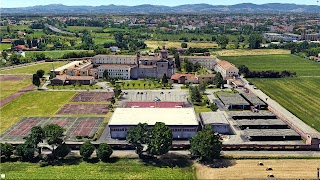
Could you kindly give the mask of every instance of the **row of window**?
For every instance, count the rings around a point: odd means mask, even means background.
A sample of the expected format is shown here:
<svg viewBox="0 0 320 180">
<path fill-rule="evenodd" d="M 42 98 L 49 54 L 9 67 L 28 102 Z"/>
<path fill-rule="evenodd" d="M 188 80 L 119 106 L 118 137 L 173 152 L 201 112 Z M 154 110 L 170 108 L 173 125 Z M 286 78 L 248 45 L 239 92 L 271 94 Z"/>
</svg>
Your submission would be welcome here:
<svg viewBox="0 0 320 180">
<path fill-rule="evenodd" d="M 118 69 L 99 69 L 100 72 L 107 70 L 109 72 L 128 72 L 128 70 Z"/>
<path fill-rule="evenodd" d="M 188 129 L 190 128 L 186 129 L 174 128 L 175 129 L 170 129 L 174 132 L 182 132 L 180 131 L 187 132 L 196 132 L 196 129 L 192 128 L 194 129 Z M 125 128 L 112 128 L 111 131 L 127 131 L 127 129 Z"/>
</svg>

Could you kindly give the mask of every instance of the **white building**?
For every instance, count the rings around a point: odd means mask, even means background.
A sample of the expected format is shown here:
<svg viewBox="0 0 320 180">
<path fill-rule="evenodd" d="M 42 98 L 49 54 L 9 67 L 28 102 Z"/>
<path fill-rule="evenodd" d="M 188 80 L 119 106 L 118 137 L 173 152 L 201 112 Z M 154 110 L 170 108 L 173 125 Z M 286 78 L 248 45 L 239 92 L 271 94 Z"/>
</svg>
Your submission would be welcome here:
<svg viewBox="0 0 320 180">
<path fill-rule="evenodd" d="M 132 56 L 130 55 L 97 55 L 93 57 L 93 63 L 96 64 L 133 64 L 137 64 L 137 56 L 133 55 Z"/>
<path fill-rule="evenodd" d="M 21 50 L 19 51 L 15 51 L 15 54 L 20 55 L 24 57 L 25 57 L 25 52 Z"/>
<path fill-rule="evenodd" d="M 215 133 L 224 134 L 231 134 L 231 130 L 230 125 L 226 117 L 223 112 L 203 112 L 201 113 L 200 114 L 201 122 L 203 126 L 207 125 L 211 125 Z"/>
<path fill-rule="evenodd" d="M 131 74 L 131 69 L 135 67 L 134 65 L 118 64 L 103 64 L 98 67 L 98 78 L 103 78 L 103 74 L 106 69 L 108 72 L 108 76 L 111 78 L 119 78 L 127 80 L 131 78 L 130 76 Z"/>
<path fill-rule="evenodd" d="M 118 139 L 126 139 L 126 132 L 129 127 L 135 126 L 139 123 L 147 123 L 151 129 L 155 124 L 157 122 L 162 122 L 172 129 L 173 139 L 189 139 L 197 133 L 199 124 L 194 110 L 193 108 L 116 108 L 108 124 L 109 130 L 110 130 L 111 138 Z"/>
<path fill-rule="evenodd" d="M 194 64 L 197 62 L 201 64 L 201 66 L 205 67 L 211 70 L 212 69 L 214 69 L 214 67 L 217 63 L 217 61 L 216 57 L 204 56 L 182 56 L 181 59 L 182 60 L 185 58 L 189 59 L 187 60 Z"/>
<path fill-rule="evenodd" d="M 220 72 L 223 78 L 223 79 L 227 79 L 229 77 L 238 77 L 239 73 L 238 67 L 237 69 L 233 64 L 232 64 L 227 61 L 222 60 L 218 62 L 217 61 L 216 67 L 215 65 L 214 69 L 216 72 Z"/>
</svg>

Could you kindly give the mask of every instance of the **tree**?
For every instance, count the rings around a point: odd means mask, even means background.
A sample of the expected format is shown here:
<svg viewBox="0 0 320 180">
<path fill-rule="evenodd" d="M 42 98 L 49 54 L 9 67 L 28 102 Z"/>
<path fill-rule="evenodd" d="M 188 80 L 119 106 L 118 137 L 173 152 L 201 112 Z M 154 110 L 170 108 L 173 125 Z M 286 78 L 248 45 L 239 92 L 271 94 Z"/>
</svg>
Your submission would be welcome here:
<svg viewBox="0 0 320 180">
<path fill-rule="evenodd" d="M 197 72 L 198 71 L 201 69 L 201 64 L 198 62 L 196 62 L 193 66 L 193 72 Z"/>
<path fill-rule="evenodd" d="M 2 51 L 2 55 L 4 59 L 7 59 L 8 55 L 9 54 L 5 51 Z"/>
<path fill-rule="evenodd" d="M 139 123 L 137 126 L 133 127 L 133 126 L 131 127 L 127 130 L 126 139 L 131 145 L 133 145 L 136 150 L 136 153 L 140 156 L 142 153 L 142 145 L 147 143 L 149 140 L 149 135 L 148 124 L 144 123 L 143 124 Z"/>
<path fill-rule="evenodd" d="M 3 156 L 7 159 L 9 159 L 13 153 L 14 148 L 13 147 L 11 144 L 7 143 L 1 143 L 0 146 L 1 146 L 0 151 L 1 149 L 0 155 Z"/>
<path fill-rule="evenodd" d="M 187 43 L 183 42 L 182 44 L 181 42 L 181 48 L 187 48 L 188 47 Z"/>
<path fill-rule="evenodd" d="M 71 151 L 71 149 L 64 143 L 60 145 L 56 148 L 56 149 L 54 153 L 55 153 L 55 156 L 62 159 L 68 155 Z"/>
<path fill-rule="evenodd" d="M 109 74 L 107 70 L 106 69 L 103 73 L 103 78 L 107 80 L 109 79 Z"/>
<path fill-rule="evenodd" d="M 180 58 L 178 53 L 177 52 L 174 56 L 175 61 L 175 65 L 178 70 L 181 71 L 181 65 Z"/>
<path fill-rule="evenodd" d="M 206 83 L 200 83 L 199 86 L 199 91 L 202 92 L 203 95 L 206 89 Z"/>
<path fill-rule="evenodd" d="M 34 157 L 34 149 L 29 147 L 25 144 L 21 144 L 17 146 L 16 149 L 16 155 L 21 157 L 24 160 L 32 160 Z"/>
<path fill-rule="evenodd" d="M 216 102 L 215 104 L 214 102 L 210 104 L 210 109 L 213 111 L 217 111 L 218 109 L 217 104 L 216 106 Z"/>
<path fill-rule="evenodd" d="M 45 133 L 46 139 L 48 144 L 52 146 L 52 154 L 55 155 L 55 146 L 58 146 L 62 144 L 63 142 L 63 140 L 64 134 L 63 134 L 65 130 L 63 128 L 56 124 L 48 124 L 50 125 L 46 125 L 43 129 Z"/>
<path fill-rule="evenodd" d="M 190 143 L 190 151 L 192 155 L 200 156 L 201 161 L 202 160 L 212 160 L 219 157 L 221 152 L 222 144 L 220 140 L 220 136 L 213 133 L 212 126 L 205 126 L 203 130 L 199 131 L 196 135 L 191 138 Z"/>
<path fill-rule="evenodd" d="M 114 93 L 116 98 L 120 96 L 122 92 L 122 91 L 118 84 L 117 84 L 114 90 Z"/>
<path fill-rule="evenodd" d="M 112 103 L 110 104 L 115 104 L 116 100 L 115 101 L 115 97 L 112 97 L 110 101 Z"/>
<path fill-rule="evenodd" d="M 193 69 L 193 64 L 189 61 L 187 60 L 185 64 L 185 69 L 188 73 L 192 72 L 194 68 Z"/>
<path fill-rule="evenodd" d="M 43 141 L 45 138 L 45 133 L 43 129 L 41 129 L 43 128 L 39 126 L 35 126 L 31 128 L 31 134 L 28 136 L 27 137 L 25 143 L 28 147 L 37 148 L 39 143 Z M 40 150 L 38 152 L 40 155 Z"/>
<path fill-rule="evenodd" d="M 93 144 L 92 145 L 90 141 L 86 141 L 80 148 L 80 154 L 83 158 L 85 160 L 89 159 L 93 153 L 95 149 L 95 146 Z"/>
<path fill-rule="evenodd" d="M 239 73 L 244 75 L 245 78 L 246 76 L 249 72 L 250 72 L 248 68 L 248 67 L 245 66 L 245 65 L 241 65 L 237 68 L 239 69 Z"/>
<path fill-rule="evenodd" d="M 43 70 L 39 70 L 35 73 L 37 74 L 39 78 L 42 78 L 45 73 L 45 71 Z"/>
<path fill-rule="evenodd" d="M 107 144 L 105 143 L 101 143 L 96 151 L 97 156 L 101 161 L 105 162 L 109 159 L 113 152 L 112 148 Z"/>
<path fill-rule="evenodd" d="M 237 42 L 244 42 L 245 41 L 245 37 L 241 35 L 240 35 L 237 40 L 239 41 Z"/>
<path fill-rule="evenodd" d="M 214 78 L 214 84 L 218 87 L 222 87 L 223 83 L 223 78 L 220 72 L 218 72 Z"/>
<path fill-rule="evenodd" d="M 193 102 L 201 102 L 202 98 L 201 93 L 200 95 L 199 87 L 197 86 L 189 86 L 189 90 L 192 103 Z"/>
<path fill-rule="evenodd" d="M 8 24 L 7 29 L 7 31 L 10 35 L 11 31 L 10 26 Z"/>
<path fill-rule="evenodd" d="M 172 144 L 172 132 L 170 128 L 163 123 L 161 122 L 156 122 L 156 123 L 150 132 L 150 139 L 148 143 L 148 153 L 154 155 L 161 155 L 166 153 L 169 151 L 170 147 Z"/>
<path fill-rule="evenodd" d="M 262 36 L 258 34 L 251 34 L 249 37 L 249 48 L 254 49 L 256 49 L 260 47 L 260 43 L 262 43 Z"/>
<path fill-rule="evenodd" d="M 35 86 L 39 87 L 40 85 L 40 79 L 38 75 L 37 74 L 33 74 L 32 82 Z"/>
<path fill-rule="evenodd" d="M 165 86 L 168 82 L 168 80 L 166 74 L 164 74 L 162 78 L 162 82 Z"/>
<path fill-rule="evenodd" d="M 220 35 L 222 36 L 218 36 L 216 41 L 221 48 L 224 49 L 225 49 L 227 45 L 229 42 L 229 40 L 227 36 L 225 35 Z"/>
</svg>

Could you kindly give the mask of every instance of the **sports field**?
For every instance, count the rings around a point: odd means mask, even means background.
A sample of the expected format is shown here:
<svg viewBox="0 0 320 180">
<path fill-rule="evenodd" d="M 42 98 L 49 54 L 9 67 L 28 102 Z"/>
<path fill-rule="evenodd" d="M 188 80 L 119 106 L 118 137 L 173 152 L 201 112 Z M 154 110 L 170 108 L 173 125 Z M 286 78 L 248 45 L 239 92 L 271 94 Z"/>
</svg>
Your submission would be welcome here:
<svg viewBox="0 0 320 180">
<path fill-rule="evenodd" d="M 219 167 L 212 168 L 196 163 L 195 165 L 197 172 L 197 178 L 200 179 L 255 179 L 267 179 L 267 177 L 271 172 L 275 178 L 308 179 L 317 179 L 317 168 L 320 168 L 319 160 L 303 160 L 289 159 L 283 160 L 278 159 L 276 160 L 224 160 L 218 163 L 213 164 L 216 166 L 223 166 Z M 273 170 L 269 171 L 265 171 L 268 166 L 272 167 Z M 260 166 L 256 165 L 261 161 L 265 166 Z"/>
<path fill-rule="evenodd" d="M 320 84 L 320 77 L 302 77 L 300 78 L 295 78 L 273 79 L 249 79 L 250 83 L 251 82 L 260 89 L 287 109 L 301 119 L 310 126 L 320 131 Z"/>
<path fill-rule="evenodd" d="M 49 73 L 52 68 L 53 64 L 55 68 L 62 66 L 66 64 L 66 62 L 46 62 L 44 63 L 33 65 L 22 67 L 15 68 L 13 69 L 6 70 L 2 70 L 1 69 L 0 74 L 28 74 L 32 75 L 32 74 L 36 73 L 36 71 L 41 69 L 45 71 L 45 74 Z"/>
<path fill-rule="evenodd" d="M 6 175 L 6 179 L 196 179 L 195 171 L 192 165 L 188 165 L 181 167 L 180 166 L 174 167 L 176 166 L 159 167 L 156 165 L 143 164 L 140 160 L 136 159 L 119 159 L 114 162 L 106 163 L 99 162 L 97 163 L 92 163 L 73 161 L 75 162 L 70 161 L 69 164 L 62 166 L 52 166 L 40 167 L 38 163 L 17 162 L 11 163 L 9 162 L 5 163 L 1 163 L 1 173 Z"/>
<path fill-rule="evenodd" d="M 246 65 L 249 69 L 251 71 L 264 71 L 268 70 L 281 71 L 285 70 L 293 72 L 296 72 L 298 76 L 320 76 L 320 63 L 316 63 L 316 62 L 293 55 L 287 54 L 289 55 L 267 55 L 245 56 L 227 56 L 219 57 L 219 59 L 224 60 L 226 60 L 232 63 L 236 66 L 242 65 Z"/>
<path fill-rule="evenodd" d="M 0 117 L 1 124 L 0 129 L 0 133 L 2 133 L 17 122 L 23 117 L 30 116 L 52 116 L 77 93 L 75 92 L 28 92 L 15 99 L 0 109 L 1 112 Z"/>
</svg>

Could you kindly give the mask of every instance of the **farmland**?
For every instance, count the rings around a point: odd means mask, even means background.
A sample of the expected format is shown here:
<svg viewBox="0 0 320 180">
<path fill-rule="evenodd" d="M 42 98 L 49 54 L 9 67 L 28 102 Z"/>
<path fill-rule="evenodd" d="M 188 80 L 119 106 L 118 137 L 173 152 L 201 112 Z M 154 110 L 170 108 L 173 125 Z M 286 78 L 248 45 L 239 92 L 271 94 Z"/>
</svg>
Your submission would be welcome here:
<svg viewBox="0 0 320 180">
<path fill-rule="evenodd" d="M 81 160 L 75 159 L 73 163 L 70 159 L 69 161 L 69 165 L 59 166 L 55 166 L 39 167 L 39 165 L 35 163 L 19 162 L 9 163 L 11 162 L 3 163 L 1 165 L 1 172 L 5 174 L 7 179 L 178 179 L 196 179 L 195 175 L 195 171 L 192 166 L 192 164 L 184 167 L 159 167 L 143 163 L 137 159 L 120 159 L 114 158 L 116 162 L 104 163 L 100 162 L 96 163 L 81 162 Z"/>
<path fill-rule="evenodd" d="M 225 50 L 214 51 L 210 52 L 214 55 L 221 56 L 242 56 L 255 55 L 259 54 L 260 55 L 269 55 L 286 54 L 290 54 L 290 52 L 289 50 L 277 49 L 241 49 L 223 49 Z"/>
<path fill-rule="evenodd" d="M 181 43 L 183 42 L 164 41 L 152 41 L 148 40 L 144 42 L 146 43 L 148 48 L 155 49 L 159 47 L 166 46 L 168 48 L 177 48 L 181 47 Z M 219 46 L 215 43 L 205 42 L 187 42 L 188 47 L 199 48 L 215 48 Z"/>
<path fill-rule="evenodd" d="M 59 67 L 66 64 L 66 62 L 54 62 L 52 63 L 44 63 L 33 65 L 22 67 L 6 70 L 4 70 L 0 71 L 0 74 L 32 74 L 36 73 L 37 70 L 41 69 L 45 71 L 45 73 L 49 73 L 52 68 L 53 64 L 55 68 Z"/>
<path fill-rule="evenodd" d="M 0 117 L 1 121 L 0 133 L 3 133 L 6 129 L 10 127 L 23 117 L 28 116 L 51 116 L 55 114 L 59 109 L 75 95 L 75 92 L 28 92 L 17 98 L 8 104 L 4 106 L 0 109 L 1 113 Z M 38 98 L 41 97 L 41 100 Z"/>
<path fill-rule="evenodd" d="M 71 31 L 80 31 L 87 30 L 89 31 L 102 30 L 102 27 L 96 27 L 82 26 L 69 26 L 65 29 Z"/>
<path fill-rule="evenodd" d="M 46 56 L 47 57 L 54 59 L 58 59 L 62 58 L 63 55 L 67 53 L 73 52 L 77 52 L 84 51 L 86 50 L 56 50 L 54 51 L 28 51 L 26 52 L 26 56 L 32 56 L 33 54 L 40 53 L 44 53 Z"/>
<path fill-rule="evenodd" d="M 243 179 L 247 178 L 258 179 L 267 179 L 267 175 L 271 173 L 277 178 L 282 178 L 305 179 L 317 179 L 317 169 L 319 166 L 319 160 L 299 160 L 291 159 L 281 160 L 277 159 L 277 160 L 226 160 L 220 163 L 228 167 L 223 168 L 223 167 L 212 168 L 196 163 L 195 165 L 197 172 L 197 178 L 200 179 Z M 272 167 L 274 171 L 265 171 L 268 166 Z M 256 166 L 261 161 L 264 163 L 264 166 Z"/>
<path fill-rule="evenodd" d="M 310 77 L 308 78 L 304 77 L 299 78 L 295 78 L 275 79 L 250 79 L 249 81 L 256 85 L 257 87 L 261 89 L 269 96 L 275 100 L 302 120 L 310 126 L 320 131 L 320 90 L 319 92 L 320 84 L 320 77 Z"/>
<path fill-rule="evenodd" d="M 310 60 L 304 59 L 294 55 L 259 55 L 257 56 L 226 56 L 220 57 L 220 59 L 226 60 L 232 63 L 236 66 L 242 65 L 246 65 L 251 71 L 267 71 L 265 70 L 281 71 L 285 70 L 289 71 L 296 72 L 298 76 L 320 76 L 320 63 L 317 63 Z"/>
</svg>

